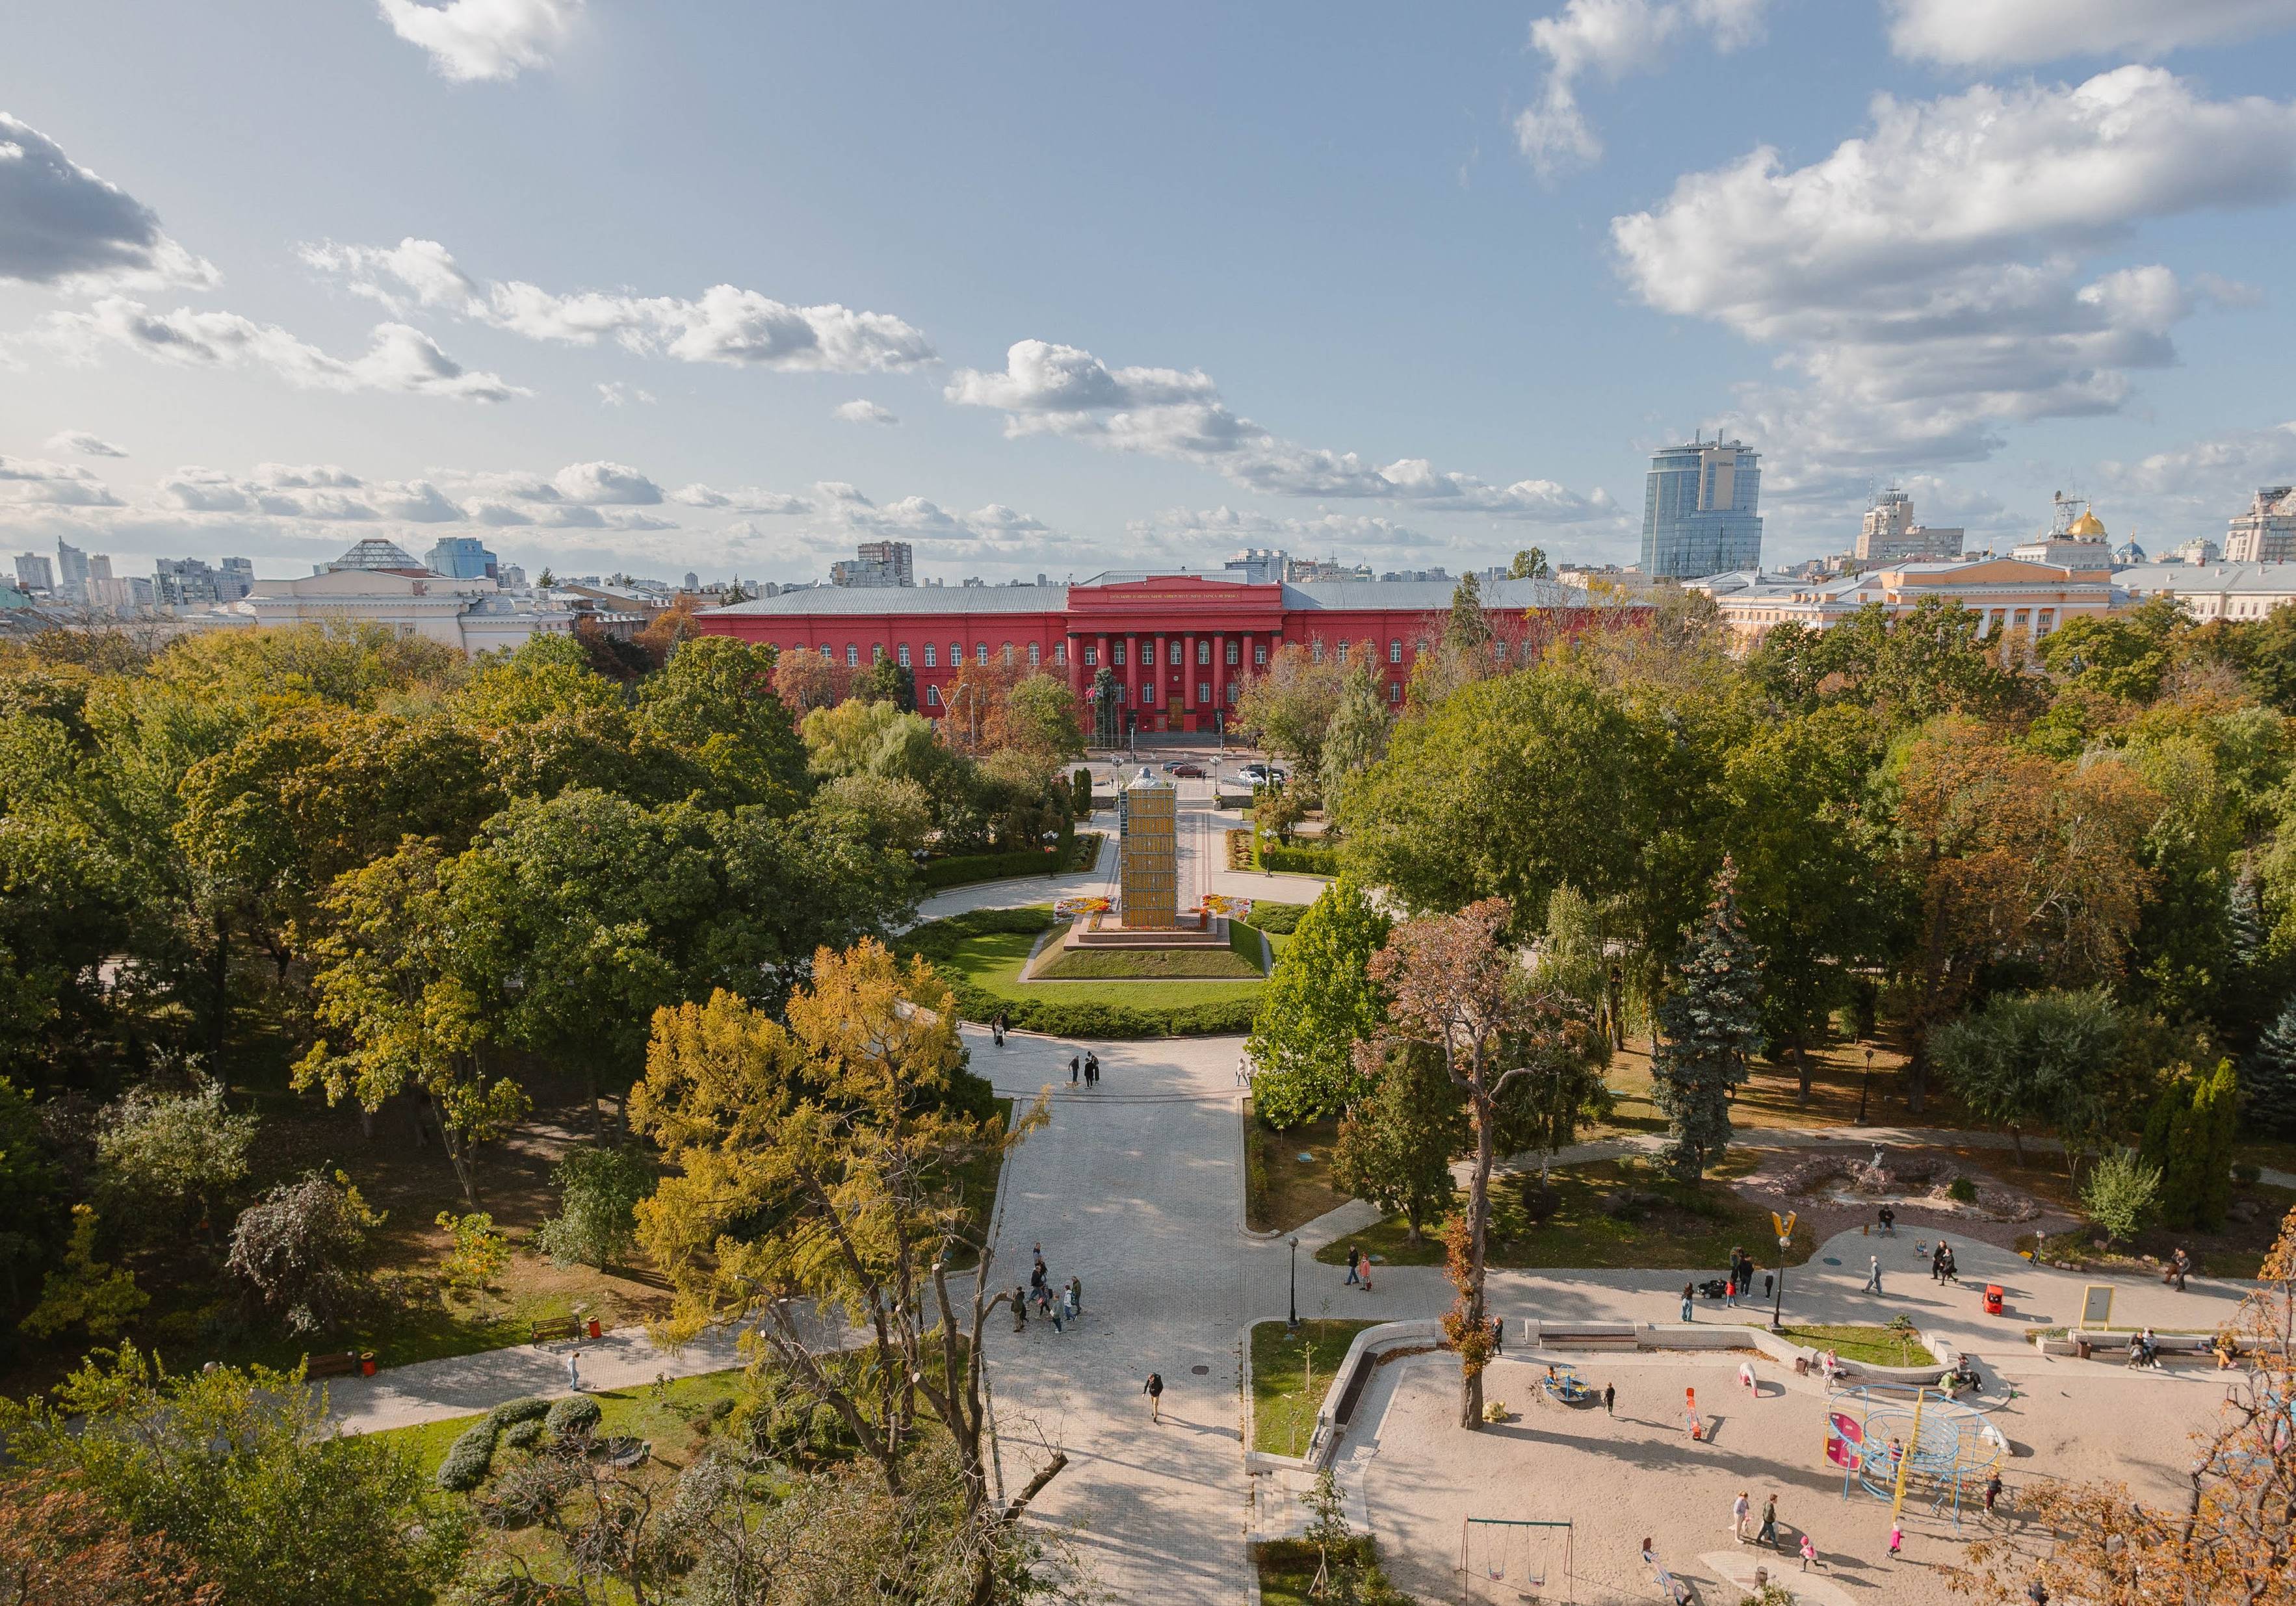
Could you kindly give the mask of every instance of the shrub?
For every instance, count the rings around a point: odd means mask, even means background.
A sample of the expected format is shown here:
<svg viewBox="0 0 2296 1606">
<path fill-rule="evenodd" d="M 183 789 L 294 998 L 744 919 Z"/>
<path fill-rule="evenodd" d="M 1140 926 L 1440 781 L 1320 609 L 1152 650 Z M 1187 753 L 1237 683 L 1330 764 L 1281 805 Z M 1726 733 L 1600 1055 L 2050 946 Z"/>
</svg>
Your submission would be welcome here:
<svg viewBox="0 0 2296 1606">
<path fill-rule="evenodd" d="M 513 1449 L 530 1450 L 542 1441 L 545 1430 L 544 1423 L 538 1417 L 520 1421 L 511 1425 L 502 1433 L 501 1443 Z"/>
<path fill-rule="evenodd" d="M 481 1417 L 453 1442 L 433 1478 L 438 1487 L 450 1493 L 468 1493 L 484 1481 L 488 1473 L 499 1430 L 490 1417 Z"/>
<path fill-rule="evenodd" d="M 1261 848 L 1259 857 L 1261 869 L 1272 872 L 1335 877 L 1341 873 L 1341 852 L 1338 848 L 1267 845 Z"/>
<path fill-rule="evenodd" d="M 498 1404 L 487 1414 L 498 1430 L 544 1418 L 551 1408 L 551 1401 L 542 1397 L 522 1397 Z"/>
<path fill-rule="evenodd" d="M 1301 918 L 1312 905 L 1275 903 L 1255 903 L 1249 923 L 1261 931 L 1272 935 L 1290 935 L 1295 932 Z"/>
<path fill-rule="evenodd" d="M 2232 1174 L 2236 1183 L 2243 1187 L 2253 1186 L 2260 1181 L 2262 1172 L 2259 1165 L 2248 1161 L 2236 1161 L 2232 1168 Z"/>
<path fill-rule="evenodd" d="M 562 1214 L 543 1223 L 537 1234 L 538 1246 L 560 1266 L 586 1262 L 604 1270 L 611 1258 L 626 1250 L 636 1241 L 635 1207 L 652 1192 L 656 1179 L 652 1163 L 634 1147 L 611 1149 L 579 1148 L 564 1155 L 553 1176 L 562 1193 Z"/>
<path fill-rule="evenodd" d="M 2083 1202 L 2093 1222 L 2115 1241 L 2130 1238 L 2150 1222 L 2156 1212 L 2161 1184 L 2161 1171 L 2144 1162 L 2134 1150 L 2121 1149 L 2103 1156 L 2092 1169 L 2082 1189 Z"/>
<path fill-rule="evenodd" d="M 597 1401 L 587 1396 L 577 1394 L 563 1397 L 550 1405 L 545 1419 L 545 1428 L 553 1436 L 562 1438 L 579 1437 L 594 1432 L 602 1419 L 603 1412 Z"/>
<path fill-rule="evenodd" d="M 383 1216 L 371 1209 L 345 1174 L 338 1171 L 331 1181 L 315 1169 L 297 1182 L 276 1184 L 262 1200 L 242 1211 L 233 1227 L 227 1266 L 262 1307 L 283 1318 L 291 1334 L 306 1334 L 333 1324 L 352 1311 L 364 1293 L 370 1258 L 369 1233 L 382 1223 Z"/>
<path fill-rule="evenodd" d="M 1071 795 L 1077 818 L 1088 818 L 1095 807 L 1092 787 L 1092 775 L 1088 767 L 1078 766 L 1073 773 L 1070 784 Z"/>
<path fill-rule="evenodd" d="M 1948 1198 L 1957 1202 L 1972 1203 L 1977 1200 L 1977 1190 L 1974 1183 L 1968 1176 L 1956 1176 L 1948 1184 L 1946 1191 Z"/>
<path fill-rule="evenodd" d="M 1034 875 L 1053 875 L 1063 871 L 1089 870 L 1096 862 L 1103 834 L 1084 832 L 1072 837 L 1065 859 L 1058 851 L 1029 848 L 1001 853 L 959 855 L 928 860 L 919 867 L 920 882 L 926 889 L 939 889 L 992 880 Z"/>
</svg>

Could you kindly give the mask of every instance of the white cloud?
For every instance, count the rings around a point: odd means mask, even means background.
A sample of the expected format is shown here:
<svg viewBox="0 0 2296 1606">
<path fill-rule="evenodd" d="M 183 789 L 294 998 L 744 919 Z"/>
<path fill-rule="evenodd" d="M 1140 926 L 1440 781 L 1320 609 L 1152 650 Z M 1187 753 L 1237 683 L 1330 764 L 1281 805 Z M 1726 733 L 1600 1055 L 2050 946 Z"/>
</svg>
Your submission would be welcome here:
<svg viewBox="0 0 2296 1606">
<path fill-rule="evenodd" d="M 798 371 L 860 373 L 912 368 L 938 360 L 924 334 L 895 315 L 855 310 L 833 302 L 801 307 L 728 284 L 714 285 L 693 299 L 586 291 L 562 296 L 519 281 L 481 283 L 466 274 L 439 242 L 409 238 L 392 249 L 324 242 L 299 250 L 305 263 L 402 315 L 418 307 L 441 311 L 537 340 L 588 346 L 607 336 L 631 351 L 683 360 Z"/>
<path fill-rule="evenodd" d="M 878 403 L 865 399 L 855 399 L 840 405 L 832 409 L 832 416 L 843 422 L 864 424 L 897 425 L 899 422 L 898 416 Z"/>
<path fill-rule="evenodd" d="M 2135 492 L 2158 496 L 2203 497 L 2221 508 L 2224 518 L 2242 510 L 2229 499 L 2263 484 L 2285 484 L 2296 479 L 2296 420 L 2259 429 L 2237 431 L 2154 454 L 2132 463 L 2108 459 L 2098 465 L 2106 484 Z"/>
<path fill-rule="evenodd" d="M 1234 510 L 1223 504 L 1211 510 L 1170 509 L 1151 519 L 1130 521 L 1127 530 L 1135 536 L 1191 538 L 1198 547 L 1231 546 L 1242 542 L 1274 540 L 1305 556 L 1321 547 L 1329 550 L 1347 549 L 1352 555 L 1367 550 L 1407 551 L 1440 547 L 1447 544 L 1433 537 L 1379 517 L 1325 512 L 1313 518 L 1281 517 Z"/>
<path fill-rule="evenodd" d="M 102 479 L 84 468 L 35 459 L 14 458 L 0 454 L 0 506 L 86 507 L 114 507 L 123 505 Z"/>
<path fill-rule="evenodd" d="M 511 79 L 524 69 L 546 67 L 553 53 L 565 44 L 582 12 L 582 0 L 451 0 L 437 6 L 415 0 L 380 0 L 380 12 L 399 37 L 429 52 L 435 70 L 452 82 Z"/>
<path fill-rule="evenodd" d="M 660 488 L 640 471 L 619 463 L 601 461 L 568 465 L 555 475 L 551 484 L 566 502 L 586 504 L 655 504 L 664 500 Z"/>
<path fill-rule="evenodd" d="M 2173 363 L 2172 327 L 2201 305 L 2235 302 L 2243 292 L 2205 274 L 2187 283 L 2156 264 L 2087 276 L 2082 257 L 2126 238 L 2140 222 L 2195 209 L 2262 205 L 2296 194 L 2296 108 L 2260 98 L 2211 102 L 2160 69 L 2131 65 L 2073 86 L 1981 86 L 1930 102 L 1874 101 L 1874 129 L 1807 168 L 1791 168 L 1767 146 L 1727 167 L 1684 176 L 1662 206 L 1612 221 L 1621 273 L 1644 300 L 1662 311 L 1711 320 L 1781 352 L 1781 365 L 1806 380 L 1799 390 L 1751 389 L 1739 412 L 1759 440 L 1793 440 L 1806 470 L 1970 460 L 1997 449 L 2002 421 L 2112 412 L 2128 397 L 2131 370 Z M 1795 471 L 1775 460 L 1765 488 L 1792 489 Z"/>
<path fill-rule="evenodd" d="M 1180 460 L 1215 469 L 1240 485 L 1275 495 L 1397 500 L 1447 512 L 1472 512 L 1541 521 L 1567 521 L 1602 516 L 1611 505 L 1603 491 L 1582 496 L 1551 481 L 1527 479 L 1499 487 L 1469 476 L 1436 471 L 1423 459 L 1403 459 L 1381 469 L 1356 456 L 1283 440 L 1226 408 L 1210 379 L 1200 370 L 1109 366 L 1080 348 L 1030 340 L 1012 346 L 1004 372 L 960 370 L 944 391 L 950 403 L 1004 409 L 1008 436 L 1050 433 L 1086 439 L 1111 449 Z"/>
<path fill-rule="evenodd" d="M 184 512 L 263 514 L 275 519 L 324 523 L 390 521 L 421 524 L 460 523 L 469 516 L 466 511 L 429 479 L 368 482 L 334 465 L 291 465 L 260 463 L 244 476 L 198 466 L 180 467 L 160 479 L 152 498 L 157 507 Z"/>
<path fill-rule="evenodd" d="M 1531 23 L 1529 46 L 1547 59 L 1546 73 L 1536 102 L 1516 116 L 1515 129 L 1519 150 L 1544 175 L 1599 160 L 1603 147 L 1578 105 L 1578 85 L 1590 73 L 1610 81 L 1657 70 L 1673 40 L 1687 33 L 1703 32 L 1719 52 L 1734 52 L 1759 37 L 1767 0 L 1570 0 L 1562 11 Z"/>
<path fill-rule="evenodd" d="M 52 449 L 75 452 L 86 455 L 117 458 L 125 458 L 128 454 L 120 447 L 87 431 L 67 430 L 52 436 L 45 444 Z"/>
<path fill-rule="evenodd" d="M 2296 0 L 1887 0 L 1892 47 L 1902 57 L 1970 68 L 2032 64 L 2079 56 L 2155 55 L 2186 47 L 2218 45 L 2296 27 Z"/>
<path fill-rule="evenodd" d="M 654 405 L 658 398 L 652 393 L 641 388 L 629 387 L 622 381 L 599 381 L 596 386 L 603 405 L 619 407 L 633 399 L 644 405 Z"/>
<path fill-rule="evenodd" d="M 155 212 L 116 186 L 71 160 L 53 140 L 4 112 L 0 112 L 0 279 L 83 289 L 133 284 L 155 288 L 164 285 L 211 286 L 221 277 L 211 265 L 188 252 L 161 231 Z"/>
<path fill-rule="evenodd" d="M 266 369 L 298 387 L 342 391 L 394 390 L 488 402 L 532 394 L 490 373 L 465 371 L 425 334 L 402 323 L 375 325 L 369 352 L 355 360 L 335 358 L 275 325 L 260 324 L 234 313 L 179 308 L 157 314 L 135 300 L 115 296 L 98 299 L 87 312 L 59 312 L 49 315 L 38 332 L 39 338 L 76 357 L 91 358 L 106 345 L 120 346 L 150 357 L 186 366 L 252 366 Z"/>
</svg>

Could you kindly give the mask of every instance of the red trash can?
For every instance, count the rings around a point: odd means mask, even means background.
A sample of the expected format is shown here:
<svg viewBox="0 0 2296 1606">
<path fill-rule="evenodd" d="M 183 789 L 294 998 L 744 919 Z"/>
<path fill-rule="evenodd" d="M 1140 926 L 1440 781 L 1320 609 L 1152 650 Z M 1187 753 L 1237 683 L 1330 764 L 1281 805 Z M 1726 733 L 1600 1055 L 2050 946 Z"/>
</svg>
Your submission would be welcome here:
<svg viewBox="0 0 2296 1606">
<path fill-rule="evenodd" d="M 376 1359 L 373 1352 L 362 1352 L 358 1357 L 361 1376 L 373 1377 L 377 1370 Z"/>
<path fill-rule="evenodd" d="M 2003 1315 L 2005 1291 L 2001 1285 L 1988 1284 L 1984 1292 L 1984 1309 L 1987 1314 L 1994 1315 Z"/>
<path fill-rule="evenodd" d="M 595 1340 L 601 1337 L 601 1322 L 595 1318 L 589 1318 L 586 1323 L 586 1336 L 592 1340 Z"/>
</svg>

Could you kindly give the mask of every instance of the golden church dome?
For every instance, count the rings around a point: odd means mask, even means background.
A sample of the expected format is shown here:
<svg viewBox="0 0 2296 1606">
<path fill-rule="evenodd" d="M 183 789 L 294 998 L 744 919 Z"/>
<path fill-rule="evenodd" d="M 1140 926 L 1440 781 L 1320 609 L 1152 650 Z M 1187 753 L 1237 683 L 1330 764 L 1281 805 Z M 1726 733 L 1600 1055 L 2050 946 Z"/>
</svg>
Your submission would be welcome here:
<svg viewBox="0 0 2296 1606">
<path fill-rule="evenodd" d="M 2104 537 L 2107 532 L 2105 527 L 2091 510 L 2085 512 L 2069 526 L 2067 533 L 2070 537 L 2079 539 Z"/>
</svg>

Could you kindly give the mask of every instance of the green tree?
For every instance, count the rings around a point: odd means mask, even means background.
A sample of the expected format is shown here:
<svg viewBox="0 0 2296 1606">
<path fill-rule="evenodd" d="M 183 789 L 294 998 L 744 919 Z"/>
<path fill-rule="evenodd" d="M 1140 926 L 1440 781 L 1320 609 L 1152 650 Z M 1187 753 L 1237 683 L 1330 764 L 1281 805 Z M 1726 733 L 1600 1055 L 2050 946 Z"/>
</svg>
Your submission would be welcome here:
<svg viewBox="0 0 2296 1606">
<path fill-rule="evenodd" d="M 1123 712 L 1119 701 L 1119 685 L 1111 668 L 1103 666 L 1095 675 L 1088 700 L 1092 709 L 1095 744 L 1104 750 L 1121 746 L 1124 737 Z"/>
<path fill-rule="evenodd" d="M 1535 546 L 1528 549 L 1518 551 L 1511 563 L 1509 573 L 1510 578 L 1548 578 L 1551 573 L 1546 555 L 1542 548 Z"/>
<path fill-rule="evenodd" d="M 2163 679 L 2175 662 L 2177 638 L 2192 627 L 2189 616 L 2177 598 L 2160 594 L 2134 608 L 2110 615 L 2074 615 L 2041 640 L 2039 651 L 2043 663 L 2056 676 L 2120 700 L 2146 703 L 2158 694 Z"/>
<path fill-rule="evenodd" d="M 2249 1118 L 2260 1129 L 2279 1136 L 2296 1132 L 2296 1001 L 2290 1001 L 2259 1038 L 2243 1065 L 2242 1081 L 2248 1096 Z"/>
<path fill-rule="evenodd" d="M 1289 761 L 1302 777 L 1320 774 L 1324 745 L 1338 709 L 1345 671 L 1333 653 L 1322 653 L 1292 643 L 1277 649 L 1264 669 L 1254 672 L 1242 684 L 1231 725 L 1252 734 L 1265 750 Z"/>
<path fill-rule="evenodd" d="M 0 1283 L 5 1283 L 7 1312 L 20 1309 L 29 1278 L 48 1259 L 62 1235 L 65 1216 L 63 1179 L 40 1142 L 40 1116 L 30 1096 L 0 1076 Z"/>
<path fill-rule="evenodd" d="M 889 658 L 879 658 L 855 677 L 850 695 L 865 701 L 890 702 L 900 712 L 914 713 L 917 708 L 914 668 Z"/>
<path fill-rule="evenodd" d="M 650 1160 L 635 1148 L 580 1148 L 567 1152 L 555 1169 L 553 1178 L 562 1195 L 560 1214 L 544 1222 L 537 1233 L 537 1243 L 560 1266 L 586 1261 L 602 1271 L 636 1241 L 636 1206 L 652 1191 L 656 1178 Z"/>
<path fill-rule="evenodd" d="M 1472 572 L 1460 578 L 1456 586 L 1444 627 L 1443 639 L 1445 645 L 1455 652 L 1465 653 L 1486 648 L 1494 634 L 1482 602 L 1480 581 Z"/>
<path fill-rule="evenodd" d="M 2150 1223 L 2156 1213 L 2161 1181 L 2160 1169 L 2144 1163 L 2134 1149 L 2121 1147 L 2110 1150 L 2091 1170 L 2082 1188 L 2082 1201 L 2094 1223 L 2105 1230 L 2111 1241 L 2128 1241 Z"/>
<path fill-rule="evenodd" d="M 34 1336 L 49 1336 L 78 1326 L 99 1342 L 117 1337 L 149 1302 L 149 1296 L 136 1286 L 133 1273 L 97 1259 L 98 1215 L 93 1207 L 80 1202 L 71 1207 L 72 1224 L 62 1266 L 48 1272 L 38 1304 L 20 1325 Z"/>
<path fill-rule="evenodd" d="M 439 1212 L 433 1224 L 451 1237 L 452 1248 L 439 1264 L 439 1274 L 450 1291 L 460 1291 L 482 1303 L 487 1292 L 509 1262 L 511 1249 L 507 1234 L 496 1229 L 491 1214 L 480 1212 L 457 1216 L 451 1212 Z"/>
<path fill-rule="evenodd" d="M 1982 1011 L 1939 1028 L 1931 1037 L 1931 1060 L 1972 1116 L 2009 1128 L 2021 1164 L 2024 1163 L 2023 1136 L 2028 1130 L 2055 1134 L 2065 1143 L 2069 1170 L 2076 1152 L 2106 1143 L 2129 1123 L 2132 1090 L 2121 1068 L 2129 1037 L 2120 1012 L 2104 989 L 1996 996 Z"/>
<path fill-rule="evenodd" d="M 905 715 L 890 701 L 864 701 L 857 698 L 807 713 L 802 725 L 803 741 L 814 772 L 830 777 L 874 772 L 881 752 L 913 720 L 930 728 L 930 723 L 914 715 Z"/>
<path fill-rule="evenodd" d="M 2217 1230 L 2222 1224 L 2232 1190 L 2230 1169 L 2239 1133 L 2240 1090 L 2231 1062 L 2221 1060 L 2210 1072 L 2202 1075 L 2187 1068 L 2169 1080 L 2156 1099 L 2146 1123 L 2141 1152 L 2144 1160 L 2161 1172 L 2161 1217 L 2170 1229 Z"/>
<path fill-rule="evenodd" d="M 1039 784 L 1063 763 L 1084 755 L 1085 748 L 1077 701 L 1066 681 L 1047 673 L 1031 672 L 1014 683 L 996 703 L 984 734 L 990 750 L 1016 753 L 1034 769 L 1046 772 Z"/>
<path fill-rule="evenodd" d="M 661 669 L 641 683 L 636 713 L 637 729 L 684 755 L 712 779 L 716 798 L 729 805 L 758 805 L 775 814 L 791 813 L 808 795 L 806 749 L 799 739 L 789 709 L 774 692 L 777 653 L 773 647 L 717 635 L 698 635 L 678 645 Z"/>
<path fill-rule="evenodd" d="M 924 788 L 914 781 L 867 774 L 838 776 L 819 790 L 809 812 L 811 818 L 865 845 L 905 854 L 916 853 L 926 846 L 934 823 L 931 801 Z"/>
<path fill-rule="evenodd" d="M 1339 701 L 1327 730 L 1318 778 L 1324 799 L 1332 807 L 1353 779 L 1370 769 L 1384 753 L 1391 722 L 1371 666 L 1363 663 L 1351 668 L 1343 682 Z"/>
<path fill-rule="evenodd" d="M 1390 924 L 1352 878 L 1343 877 L 1331 885 L 1300 917 L 1297 928 L 1277 959 L 1245 1047 L 1254 1064 L 1253 1097 L 1255 1114 L 1278 1129 L 1337 1114 L 1365 1092 L 1354 1064 L 1355 1045 L 1376 1034 L 1383 1011 L 1382 993 L 1368 974 L 1371 960 L 1390 938 Z"/>
<path fill-rule="evenodd" d="M 1394 730 L 1386 757 L 1349 787 L 1340 813 L 1365 883 L 1381 886 L 1411 910 L 1454 910 L 1486 896 L 1504 896 L 1518 907 L 1543 914 L 1555 888 L 1568 884 L 1598 902 L 1617 895 L 1642 896 L 1650 887 L 1645 847 L 1661 834 L 1653 789 L 1672 761 L 1664 750 L 1671 739 L 1583 674 L 1551 664 L 1469 684 Z"/>
<path fill-rule="evenodd" d="M 18 1465 L 76 1477 L 103 1507 L 138 1535 L 162 1536 L 188 1552 L 232 1606 L 426 1606 L 455 1577 L 466 1545 L 465 1523 L 434 1496 L 412 1450 L 386 1435 L 342 1436 L 330 1421 L 324 1399 L 296 1373 L 217 1367 L 176 1377 L 130 1347 L 93 1356 L 55 1389 L 53 1401 L 0 1402 L 0 1434 Z"/>
<path fill-rule="evenodd" d="M 1341 1122 L 1332 1158 L 1332 1179 L 1341 1192 L 1406 1217 L 1408 1242 L 1419 1243 L 1424 1225 L 1441 1217 L 1456 1192 L 1449 1164 L 1468 1136 L 1465 1108 L 1438 1053 L 1426 1045 L 1405 1045 L 1392 1050 L 1366 1097 L 1350 1105 Z"/>
<path fill-rule="evenodd" d="M 1653 1101 L 1669 1121 L 1669 1162 L 1679 1178 L 1693 1183 L 1726 1151 L 1732 1132 L 1729 1107 L 1731 1094 L 1746 1077 L 1749 1061 L 1764 1046 L 1759 1011 L 1762 966 L 1736 907 L 1734 866 L 1726 859 L 1702 928 L 1679 967 L 1680 981 L 1658 1004 L 1660 1044 L 1652 1061 Z"/>
</svg>

